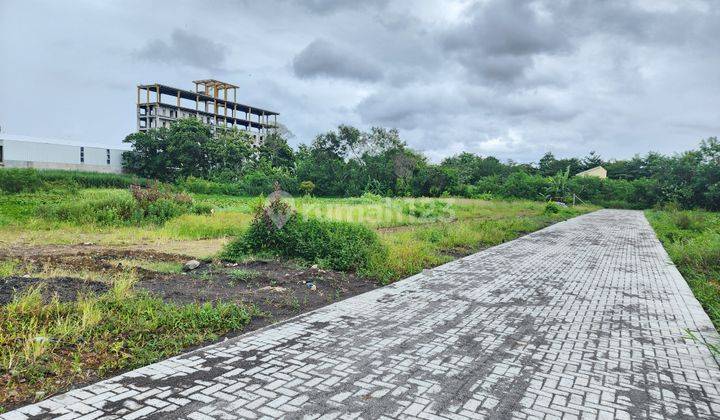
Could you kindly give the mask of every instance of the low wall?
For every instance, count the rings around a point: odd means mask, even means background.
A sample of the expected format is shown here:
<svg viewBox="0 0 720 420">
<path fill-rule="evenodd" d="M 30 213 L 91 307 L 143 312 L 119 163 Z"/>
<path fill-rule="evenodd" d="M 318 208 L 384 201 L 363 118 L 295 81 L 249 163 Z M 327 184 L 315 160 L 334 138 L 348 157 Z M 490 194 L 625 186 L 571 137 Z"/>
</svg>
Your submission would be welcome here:
<svg viewBox="0 0 720 420">
<path fill-rule="evenodd" d="M 6 160 L 0 164 L 0 167 L 13 168 L 24 168 L 47 169 L 53 169 L 72 170 L 107 173 L 122 173 L 122 168 L 118 167 L 103 165 L 79 164 L 44 162 L 21 161 L 17 160 Z"/>
</svg>

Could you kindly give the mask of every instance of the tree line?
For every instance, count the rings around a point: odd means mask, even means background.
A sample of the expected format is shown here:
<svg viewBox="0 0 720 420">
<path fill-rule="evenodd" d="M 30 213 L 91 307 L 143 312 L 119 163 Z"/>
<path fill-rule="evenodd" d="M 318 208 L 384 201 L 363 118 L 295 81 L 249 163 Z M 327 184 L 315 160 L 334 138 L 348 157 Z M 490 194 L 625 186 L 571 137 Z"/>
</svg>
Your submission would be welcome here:
<svg viewBox="0 0 720 420">
<path fill-rule="evenodd" d="M 309 144 L 302 144 L 294 151 L 282 133 L 268 134 L 262 143 L 254 144 L 248 134 L 241 131 L 226 131 L 214 137 L 209 127 L 193 119 L 185 119 L 167 127 L 131 134 L 124 139 L 133 148 L 122 157 L 125 170 L 139 176 L 180 184 L 195 192 L 256 195 L 270 192 L 276 180 L 288 192 L 340 197 L 371 193 L 386 196 L 427 196 L 498 197 L 568 201 L 574 198 L 611 207 L 646 208 L 665 203 L 674 203 L 687 208 L 700 207 L 713 210 L 720 210 L 720 142 L 714 137 L 702 140 L 697 149 L 669 156 L 653 152 L 629 159 L 606 161 L 593 151 L 583 158 L 559 159 L 547 152 L 536 164 L 517 163 L 465 152 L 445 159 L 439 164 L 432 163 L 422 154 L 409 148 L 395 129 L 374 127 L 367 131 L 344 125 L 319 135 Z M 572 176 L 579 172 L 601 165 L 608 170 L 608 179 Z"/>
</svg>

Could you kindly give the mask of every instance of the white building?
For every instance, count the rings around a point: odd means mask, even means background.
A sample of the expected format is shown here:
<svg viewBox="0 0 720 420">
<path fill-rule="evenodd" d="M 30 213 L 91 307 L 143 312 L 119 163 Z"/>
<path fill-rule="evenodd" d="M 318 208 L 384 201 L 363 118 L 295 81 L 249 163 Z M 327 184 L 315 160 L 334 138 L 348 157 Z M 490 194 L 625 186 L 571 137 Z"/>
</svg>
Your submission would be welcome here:
<svg viewBox="0 0 720 420">
<path fill-rule="evenodd" d="M 121 145 L 113 147 L 85 142 L 76 142 L 54 139 L 36 138 L 5 134 L 0 133 L 0 167 L 19 168 L 57 169 L 120 173 L 122 169 L 122 153 L 131 148 Z"/>
<path fill-rule="evenodd" d="M 607 179 L 607 171 L 604 167 L 600 166 L 599 166 L 577 173 L 576 176 L 581 177 L 595 177 L 603 179 Z"/>
</svg>

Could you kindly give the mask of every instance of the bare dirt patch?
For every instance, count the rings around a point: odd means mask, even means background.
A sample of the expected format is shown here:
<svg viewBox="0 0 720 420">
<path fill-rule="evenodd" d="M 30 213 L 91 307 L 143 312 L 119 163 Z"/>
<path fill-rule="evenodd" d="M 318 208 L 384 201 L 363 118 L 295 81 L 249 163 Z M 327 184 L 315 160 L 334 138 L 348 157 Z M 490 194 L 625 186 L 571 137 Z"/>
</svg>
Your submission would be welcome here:
<svg viewBox="0 0 720 420">
<path fill-rule="evenodd" d="M 56 294 L 61 302 L 74 300 L 82 293 L 103 293 L 110 288 L 112 274 L 133 271 L 140 277 L 134 287 L 137 291 L 145 291 L 168 302 L 177 304 L 226 302 L 255 306 L 264 315 L 257 318 L 245 329 L 236 333 L 242 333 L 379 287 L 376 282 L 353 274 L 304 266 L 291 262 L 278 260 L 254 261 L 241 264 L 216 262 L 203 262 L 196 270 L 180 273 L 167 273 L 134 266 L 133 262 L 157 262 L 184 263 L 192 256 L 144 249 L 113 249 L 90 245 L 66 247 L 43 248 L 23 254 L 12 253 L 26 270 L 49 268 L 62 270 L 68 276 L 55 277 L 28 275 L 0 279 L 0 304 L 7 304 L 17 294 L 37 285 L 42 285 L 43 296 L 47 301 Z M 72 272 L 93 273 L 92 280 L 72 276 Z"/>
<path fill-rule="evenodd" d="M 145 290 L 169 302 L 180 303 L 230 302 L 256 306 L 265 316 L 256 319 L 243 332 L 300 314 L 379 287 L 376 282 L 359 277 L 354 274 L 296 266 L 290 262 L 274 261 L 255 261 L 242 264 L 204 264 L 199 268 L 188 273 L 176 274 L 161 274 L 144 271 L 142 279 L 136 284 L 136 288 Z"/>
<path fill-rule="evenodd" d="M 0 305 L 5 305 L 11 302 L 16 293 L 21 292 L 35 286 L 41 286 L 42 295 L 45 302 L 49 302 L 53 296 L 57 296 L 60 302 L 75 301 L 81 293 L 93 293 L 97 294 L 105 292 L 109 289 L 108 285 L 104 283 L 69 277 L 63 277 L 47 279 L 37 278 L 16 277 L 0 279 Z"/>
</svg>

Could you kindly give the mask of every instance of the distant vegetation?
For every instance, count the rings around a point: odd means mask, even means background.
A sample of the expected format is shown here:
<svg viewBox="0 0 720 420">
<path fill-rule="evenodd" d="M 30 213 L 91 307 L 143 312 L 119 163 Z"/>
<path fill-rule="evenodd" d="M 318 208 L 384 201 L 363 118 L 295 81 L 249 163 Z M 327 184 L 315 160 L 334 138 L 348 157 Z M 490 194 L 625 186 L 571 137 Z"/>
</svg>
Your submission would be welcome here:
<svg viewBox="0 0 720 420">
<path fill-rule="evenodd" d="M 192 119 L 185 119 L 172 126 L 129 135 L 126 140 L 134 149 L 124 154 L 124 166 L 131 175 L 96 174 L 64 171 L 0 170 L 0 191 L 14 193 L 57 188 L 127 187 L 133 184 L 148 185 L 151 178 L 170 184 L 176 190 L 195 193 L 243 196 L 267 195 L 271 192 L 276 181 L 290 194 L 335 197 L 356 197 L 366 193 L 389 197 L 429 197 L 450 196 L 474 198 L 518 198 L 545 201 L 549 200 L 570 202 L 574 199 L 607 207 L 644 208 L 670 203 L 686 208 L 720 209 L 720 142 L 714 137 L 701 141 L 698 149 L 670 156 L 652 153 L 627 160 L 605 161 L 593 152 L 582 158 L 558 159 L 548 152 L 535 164 L 519 164 L 511 161 L 503 162 L 494 157 L 463 153 L 446 159 L 439 164 L 431 164 L 425 156 L 407 147 L 396 130 L 373 128 L 367 133 L 346 125 L 317 136 L 310 145 L 302 145 L 294 152 L 281 134 L 270 134 L 261 146 L 254 146 L 245 133 L 229 132 L 214 138 L 206 126 Z M 608 170 L 608 179 L 572 176 L 580 171 L 602 165 Z"/>
</svg>

